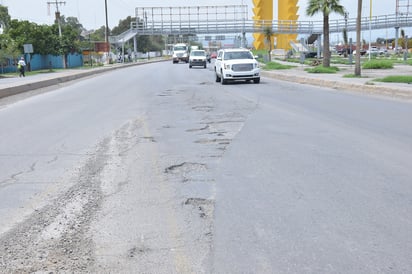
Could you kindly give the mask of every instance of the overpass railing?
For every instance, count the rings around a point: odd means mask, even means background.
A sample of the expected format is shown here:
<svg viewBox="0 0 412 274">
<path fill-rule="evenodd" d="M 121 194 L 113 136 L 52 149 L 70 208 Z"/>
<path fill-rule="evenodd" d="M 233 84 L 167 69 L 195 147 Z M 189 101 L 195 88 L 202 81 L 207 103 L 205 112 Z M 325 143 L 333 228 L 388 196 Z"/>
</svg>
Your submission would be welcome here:
<svg viewBox="0 0 412 274">
<path fill-rule="evenodd" d="M 130 39 L 136 35 L 202 35 L 213 34 L 211 35 L 242 33 L 265 33 L 269 27 L 274 34 L 305 34 L 307 35 L 323 33 L 323 21 L 304 21 L 282 20 L 264 21 L 266 20 L 249 20 L 243 19 L 237 20 L 233 20 L 183 21 L 185 20 L 151 22 L 148 24 L 144 22 L 132 22 L 129 30 L 117 36 L 110 36 L 110 43 L 118 43 Z M 401 16 L 394 14 L 392 15 L 386 15 L 367 17 L 362 17 L 361 30 L 376 29 L 412 27 L 412 16 Z M 330 19 L 329 26 L 330 33 L 337 33 L 341 32 L 346 28 L 348 32 L 356 31 L 356 18 L 331 20 Z"/>
</svg>

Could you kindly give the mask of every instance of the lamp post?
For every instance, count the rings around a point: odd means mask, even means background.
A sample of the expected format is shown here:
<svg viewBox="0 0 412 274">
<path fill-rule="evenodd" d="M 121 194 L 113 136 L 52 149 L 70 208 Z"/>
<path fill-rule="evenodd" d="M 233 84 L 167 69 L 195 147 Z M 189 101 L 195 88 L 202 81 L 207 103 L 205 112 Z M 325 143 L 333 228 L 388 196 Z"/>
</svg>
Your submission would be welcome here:
<svg viewBox="0 0 412 274">
<path fill-rule="evenodd" d="M 244 1 L 242 0 L 241 3 L 242 20 L 242 31 L 241 42 L 241 46 L 242 48 L 246 47 L 246 42 L 245 44 L 246 40 L 245 42 L 246 39 L 245 34 L 245 18 L 246 20 L 245 15 L 246 11 L 244 5 Z"/>
<path fill-rule="evenodd" d="M 371 33 L 371 28 L 372 12 L 372 0 L 370 0 L 370 9 L 369 24 L 369 60 L 371 60 L 371 38 L 372 40 Z"/>
<path fill-rule="evenodd" d="M 105 30 L 105 41 L 108 57 L 107 59 L 106 57 L 106 62 L 108 61 L 110 63 L 112 62 L 111 57 L 110 50 L 109 37 L 108 20 L 108 13 L 107 4 L 107 0 L 105 0 L 105 25 L 106 23 Z"/>
</svg>

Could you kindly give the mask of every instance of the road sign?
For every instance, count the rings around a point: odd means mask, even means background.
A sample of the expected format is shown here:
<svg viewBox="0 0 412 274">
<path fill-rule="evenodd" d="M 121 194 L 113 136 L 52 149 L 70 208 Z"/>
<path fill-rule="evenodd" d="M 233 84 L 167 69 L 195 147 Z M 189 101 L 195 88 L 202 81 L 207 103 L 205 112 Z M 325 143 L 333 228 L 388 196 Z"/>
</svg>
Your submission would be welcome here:
<svg viewBox="0 0 412 274">
<path fill-rule="evenodd" d="M 25 44 L 23 45 L 24 49 L 24 53 L 33 53 L 33 48 L 32 44 Z"/>
</svg>

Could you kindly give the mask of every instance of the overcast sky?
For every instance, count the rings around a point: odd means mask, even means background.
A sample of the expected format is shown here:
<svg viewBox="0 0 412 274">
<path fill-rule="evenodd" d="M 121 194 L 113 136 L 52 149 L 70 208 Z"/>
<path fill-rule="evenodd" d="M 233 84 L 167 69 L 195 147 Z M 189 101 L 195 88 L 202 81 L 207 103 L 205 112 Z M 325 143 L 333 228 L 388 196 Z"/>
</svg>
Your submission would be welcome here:
<svg viewBox="0 0 412 274">
<path fill-rule="evenodd" d="M 135 7 L 166 7 L 209 6 L 234 5 L 239 5 L 243 4 L 249 6 L 248 17 L 250 20 L 253 15 L 253 0 L 107 0 L 109 28 L 117 26 L 120 20 L 130 16 L 135 17 Z M 8 7 L 9 13 L 13 19 L 26 20 L 40 24 L 53 24 L 54 20 L 54 14 L 56 10 L 56 0 L 0 0 L 0 4 Z M 88 30 L 97 29 L 105 25 L 105 0 L 57 0 L 57 2 L 65 2 L 65 4 L 58 5 L 61 14 L 67 17 L 77 17 L 82 25 Z M 370 6 L 372 6 L 372 16 L 387 15 L 392 15 L 396 13 L 396 0 L 363 0 L 363 16 L 367 18 L 370 14 Z M 298 9 L 299 20 L 310 21 L 317 20 L 322 22 L 322 16 L 320 14 L 312 18 L 306 16 L 305 11 L 309 0 L 298 0 L 299 11 Z M 346 9 L 349 13 L 349 19 L 355 19 L 357 12 L 357 0 L 340 0 L 340 2 Z M 395 29 L 388 29 L 386 30 L 376 30 L 371 32 L 370 40 L 375 41 L 377 37 L 384 38 L 388 38 L 395 37 Z M 278 0 L 273 0 L 274 12 L 274 19 L 277 20 L 277 12 Z M 331 38 L 339 43 L 342 39 L 340 34 L 334 34 Z M 331 14 L 330 19 L 343 19 L 341 15 Z M 355 33 L 349 33 L 349 38 L 354 38 Z M 412 29 L 407 27 L 406 31 L 407 35 Z M 365 32 L 365 39 L 369 40 L 369 35 Z M 406 12 L 406 7 L 401 10 Z"/>
<path fill-rule="evenodd" d="M 233 5 L 246 4 L 249 8 L 249 19 L 253 16 L 252 10 L 253 4 L 252 0 L 169 0 L 165 1 L 155 0 L 107 0 L 108 8 L 109 28 L 116 26 L 120 20 L 130 16 L 135 17 L 135 7 L 158 7 L 181 6 L 198 6 Z M 8 7 L 9 13 L 13 19 L 27 20 L 41 24 L 52 24 L 54 19 L 54 12 L 56 11 L 56 0 L 0 0 L 1 4 Z M 65 2 L 65 5 L 59 5 L 59 9 L 62 15 L 67 16 L 77 17 L 82 25 L 88 29 L 97 29 L 105 24 L 105 0 L 58 0 L 57 2 Z M 372 0 L 372 11 L 373 15 L 377 15 L 394 14 L 396 9 L 396 0 Z M 346 7 L 351 18 L 356 16 L 357 0 L 341 0 L 340 3 Z M 322 17 L 311 19 L 305 16 L 305 11 L 308 0 L 298 0 L 300 20 L 321 20 Z M 370 0 L 363 0 L 364 4 L 363 11 L 364 16 L 369 16 L 369 12 Z M 273 0 L 274 12 L 274 19 L 277 19 L 277 0 Z M 49 6 L 48 2 L 54 3 Z M 48 6 L 50 7 L 50 14 L 49 12 Z"/>
</svg>

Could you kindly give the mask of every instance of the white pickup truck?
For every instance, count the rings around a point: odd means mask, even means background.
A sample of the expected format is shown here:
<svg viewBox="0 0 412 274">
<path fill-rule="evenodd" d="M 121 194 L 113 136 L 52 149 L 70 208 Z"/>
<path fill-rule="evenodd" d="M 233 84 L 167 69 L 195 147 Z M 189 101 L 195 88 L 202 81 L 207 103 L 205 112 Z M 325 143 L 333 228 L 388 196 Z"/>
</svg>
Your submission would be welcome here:
<svg viewBox="0 0 412 274">
<path fill-rule="evenodd" d="M 243 80 L 248 81 L 252 81 L 252 79 L 254 83 L 260 83 L 260 69 L 258 61 L 257 61 L 250 50 L 241 48 L 237 48 L 235 49 L 225 49 L 219 50 L 215 63 L 215 68 L 216 82 L 222 82 L 220 83 L 225 84 L 229 81 Z"/>
</svg>

